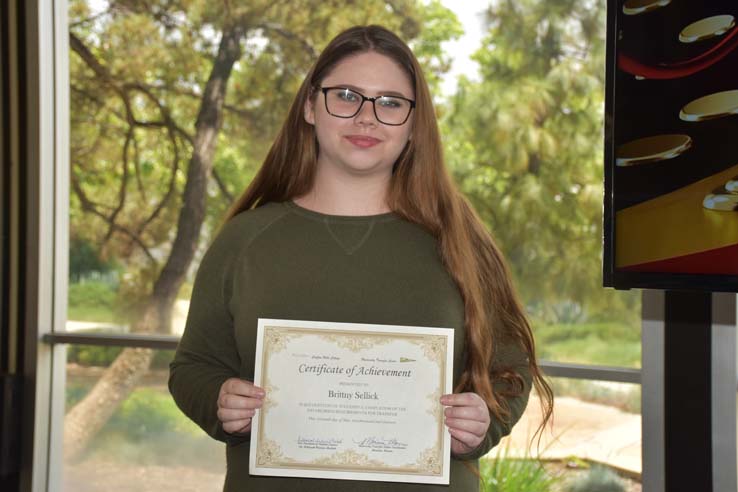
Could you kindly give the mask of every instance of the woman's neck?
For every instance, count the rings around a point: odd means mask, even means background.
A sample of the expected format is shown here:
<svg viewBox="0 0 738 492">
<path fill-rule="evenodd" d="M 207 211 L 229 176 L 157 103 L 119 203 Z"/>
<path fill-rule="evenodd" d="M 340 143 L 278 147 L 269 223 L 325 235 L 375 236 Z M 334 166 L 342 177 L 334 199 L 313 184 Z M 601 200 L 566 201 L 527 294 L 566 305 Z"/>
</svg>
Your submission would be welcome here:
<svg viewBox="0 0 738 492">
<path fill-rule="evenodd" d="M 390 211 L 386 203 L 386 198 L 390 176 L 363 176 L 359 177 L 341 176 L 335 176 L 330 173 L 323 173 L 317 172 L 312 189 L 307 193 L 298 197 L 294 197 L 292 201 L 305 208 L 330 215 L 372 215 L 385 213 Z"/>
</svg>

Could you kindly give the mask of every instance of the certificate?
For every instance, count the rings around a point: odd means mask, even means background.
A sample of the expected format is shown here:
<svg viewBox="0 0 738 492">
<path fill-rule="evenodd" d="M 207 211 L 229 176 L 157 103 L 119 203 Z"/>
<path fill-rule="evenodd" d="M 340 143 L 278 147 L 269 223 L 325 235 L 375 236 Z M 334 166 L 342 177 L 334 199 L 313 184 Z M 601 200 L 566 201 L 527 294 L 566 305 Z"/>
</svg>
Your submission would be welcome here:
<svg viewBox="0 0 738 492">
<path fill-rule="evenodd" d="M 450 436 L 445 427 L 440 395 L 452 393 L 453 330 L 448 328 L 272 319 L 259 318 L 255 374 L 255 384 L 266 390 L 265 402 L 252 421 L 249 473 L 260 475 L 449 484 Z"/>
</svg>

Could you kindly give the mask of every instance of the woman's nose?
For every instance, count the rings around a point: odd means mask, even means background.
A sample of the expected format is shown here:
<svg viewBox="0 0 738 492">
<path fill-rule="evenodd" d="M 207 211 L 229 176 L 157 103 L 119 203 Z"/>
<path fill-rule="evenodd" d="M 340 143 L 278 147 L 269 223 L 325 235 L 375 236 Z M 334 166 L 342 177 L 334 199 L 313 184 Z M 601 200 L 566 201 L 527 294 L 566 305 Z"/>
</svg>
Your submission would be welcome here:
<svg viewBox="0 0 738 492">
<path fill-rule="evenodd" d="M 355 122 L 359 122 L 376 124 L 377 122 L 372 102 L 367 100 L 365 100 L 358 113 L 355 117 Z"/>
</svg>

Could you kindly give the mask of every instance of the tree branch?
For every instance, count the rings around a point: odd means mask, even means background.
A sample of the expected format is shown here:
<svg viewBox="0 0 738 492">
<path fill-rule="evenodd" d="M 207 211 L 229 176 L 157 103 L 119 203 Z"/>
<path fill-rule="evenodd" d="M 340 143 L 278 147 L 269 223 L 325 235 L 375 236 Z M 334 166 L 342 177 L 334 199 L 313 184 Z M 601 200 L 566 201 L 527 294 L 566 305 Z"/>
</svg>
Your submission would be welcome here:
<svg viewBox="0 0 738 492">
<path fill-rule="evenodd" d="M 202 94 L 195 91 L 184 88 L 172 87 L 161 85 L 141 84 L 150 90 L 157 90 L 169 92 L 179 95 L 190 97 L 199 100 L 202 98 Z M 239 108 L 228 104 L 224 104 L 223 108 L 228 111 L 233 113 L 249 121 L 255 121 L 257 116 L 255 112 L 251 110 L 243 108 Z"/>
<path fill-rule="evenodd" d="M 180 155 L 176 136 L 177 132 L 192 144 L 194 138 L 175 123 L 169 111 L 149 89 L 142 84 L 136 82 L 119 85 L 107 68 L 101 64 L 79 38 L 70 32 L 70 46 L 105 84 L 111 88 L 121 99 L 126 110 L 126 115 L 117 115 L 129 125 L 122 156 L 123 164 L 123 177 L 119 194 L 119 202 L 113 213 L 105 220 L 110 224 L 104 240 L 108 241 L 114 230 L 121 228 L 115 222 L 116 217 L 122 209 L 126 196 L 126 190 L 128 174 L 128 148 L 133 139 L 136 156 L 136 174 L 139 180 L 139 186 L 142 191 L 143 186 L 140 180 L 140 170 L 138 164 L 137 142 L 135 138 L 135 127 L 162 128 L 167 129 L 174 153 L 171 175 L 166 193 L 148 217 L 136 228 L 136 232 L 128 234 L 134 242 L 144 247 L 143 242 L 134 240 L 156 219 L 173 195 L 176 187 L 176 176 L 179 169 Z M 132 89 L 141 92 L 157 107 L 162 117 L 162 121 L 141 121 L 136 119 L 133 113 L 129 93 Z M 87 207 L 88 212 L 97 209 Z M 93 98 L 98 103 L 103 102 Z"/>
<path fill-rule="evenodd" d="M 113 226 L 116 218 L 123 208 L 125 204 L 125 200 L 127 195 L 127 187 L 129 170 L 128 167 L 128 150 L 132 137 L 134 129 L 131 125 L 126 135 L 122 153 L 122 176 L 118 196 L 119 196 L 118 203 L 109 217 L 109 226 L 108 231 L 105 236 L 103 242 L 107 242 L 112 235 L 113 231 Z"/>
<path fill-rule="evenodd" d="M 134 131 L 133 136 L 134 162 L 134 167 L 136 180 L 140 194 L 145 204 L 147 202 L 146 195 L 146 191 L 142 180 L 140 164 L 140 156 L 138 140 Z"/>
<path fill-rule="evenodd" d="M 123 233 L 131 238 L 135 243 L 139 245 L 146 255 L 155 265 L 158 263 L 149 250 L 141 238 L 127 228 L 110 220 L 111 219 L 102 212 L 97 209 L 98 205 L 88 198 L 82 189 L 76 174 L 72 171 L 71 176 L 71 180 L 72 188 L 80 201 L 83 209 L 84 210 L 97 216 L 103 219 L 106 223 L 110 224 L 110 227 Z"/>
<path fill-rule="evenodd" d="M 233 195 L 228 191 L 226 186 L 224 182 L 220 177 L 216 169 L 213 167 L 212 175 L 223 196 L 226 200 L 228 205 L 232 204 L 234 200 Z"/>
<path fill-rule="evenodd" d="M 266 31 L 272 31 L 287 39 L 298 42 L 311 58 L 311 59 L 315 59 L 319 56 L 317 50 L 306 40 L 299 36 L 295 33 L 276 23 L 267 23 L 269 22 L 257 24 L 253 27 L 262 29 Z"/>
<path fill-rule="evenodd" d="M 114 91 L 119 95 L 126 108 L 127 117 L 132 118 L 133 115 L 129 98 L 123 89 L 118 86 L 109 70 L 100 63 L 94 55 L 74 33 L 70 32 L 70 46 L 74 52 L 78 55 L 95 74 L 100 79 Z"/>
</svg>

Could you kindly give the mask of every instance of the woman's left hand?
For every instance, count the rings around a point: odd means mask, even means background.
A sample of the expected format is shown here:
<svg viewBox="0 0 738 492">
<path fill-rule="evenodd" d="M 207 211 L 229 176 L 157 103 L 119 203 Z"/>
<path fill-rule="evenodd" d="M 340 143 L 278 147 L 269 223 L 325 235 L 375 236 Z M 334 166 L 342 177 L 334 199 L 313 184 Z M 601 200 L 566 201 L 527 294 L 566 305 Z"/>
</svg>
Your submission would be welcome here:
<svg viewBox="0 0 738 492">
<path fill-rule="evenodd" d="M 451 435 L 451 451 L 456 454 L 463 454 L 471 452 L 479 446 L 484 439 L 490 424 L 490 417 L 487 405 L 480 396 L 472 392 L 443 395 L 440 400 L 441 404 L 448 407 L 445 411 L 445 422 Z"/>
</svg>

